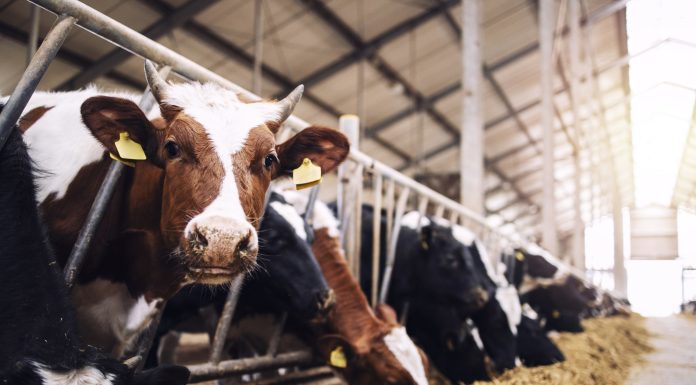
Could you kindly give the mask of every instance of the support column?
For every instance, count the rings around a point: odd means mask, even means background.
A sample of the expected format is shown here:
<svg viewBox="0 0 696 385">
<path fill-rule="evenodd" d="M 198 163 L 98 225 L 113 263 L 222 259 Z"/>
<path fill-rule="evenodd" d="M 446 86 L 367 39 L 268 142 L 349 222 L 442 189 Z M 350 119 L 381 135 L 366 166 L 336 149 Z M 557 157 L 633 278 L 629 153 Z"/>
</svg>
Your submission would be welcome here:
<svg viewBox="0 0 696 385">
<path fill-rule="evenodd" d="M 583 271 L 585 270 L 584 235 L 584 225 L 582 216 L 581 197 L 582 187 L 581 183 L 582 169 L 581 165 L 582 137 L 582 132 L 580 110 L 580 106 L 584 101 L 581 96 L 580 35 L 580 18 L 579 1 L 568 1 L 568 12 L 570 32 L 569 37 L 569 54 L 571 82 L 571 99 L 573 116 L 574 136 L 576 147 L 574 155 L 573 153 L 575 170 L 574 181 L 574 212 L 575 216 L 574 220 L 572 246 L 571 253 L 574 266 Z"/>
<path fill-rule="evenodd" d="M 481 107 L 482 73 L 481 46 L 481 0 L 464 0 L 462 6 L 462 113 L 460 151 L 460 198 L 463 205 L 477 213 L 484 214 L 484 130 Z"/>
<path fill-rule="evenodd" d="M 263 44 L 264 34 L 263 26 L 264 22 L 263 9 L 263 0 L 255 0 L 254 17 L 254 43 L 253 52 L 254 56 L 252 80 L 252 92 L 257 95 L 261 96 L 262 86 L 262 74 L 263 52 Z"/>
<path fill-rule="evenodd" d="M 623 218 L 621 196 L 615 180 L 613 180 L 612 195 L 614 239 L 614 265 L 613 269 L 615 286 L 614 287 L 615 292 L 620 295 L 625 297 L 627 294 L 627 273 L 624 264 L 623 230 Z"/>
<path fill-rule="evenodd" d="M 554 166 L 554 141 L 553 118 L 554 111 L 552 102 L 553 94 L 552 84 L 553 80 L 553 50 L 555 17 L 554 10 L 554 0 L 539 0 L 539 27 L 541 94 L 541 108 L 543 135 L 543 189 L 542 224 L 543 246 L 553 255 L 558 255 L 558 243 L 556 225 Z"/>
</svg>

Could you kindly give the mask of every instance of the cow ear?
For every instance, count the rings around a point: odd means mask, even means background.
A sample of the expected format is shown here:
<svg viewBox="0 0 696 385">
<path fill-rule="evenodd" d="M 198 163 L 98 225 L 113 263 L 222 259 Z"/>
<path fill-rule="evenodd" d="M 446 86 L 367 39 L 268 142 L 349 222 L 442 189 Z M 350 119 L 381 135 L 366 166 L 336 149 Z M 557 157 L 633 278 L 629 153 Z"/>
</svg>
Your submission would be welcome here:
<svg viewBox="0 0 696 385">
<path fill-rule="evenodd" d="M 127 133 L 129 139 L 137 143 L 142 147 L 147 159 L 156 164 L 159 164 L 157 153 L 158 136 L 159 130 L 147 118 L 143 112 L 133 101 L 122 98 L 106 96 L 96 96 L 88 99 L 81 105 L 81 111 L 83 122 L 89 129 L 94 137 L 112 154 L 119 155 L 115 144 L 121 137 L 121 133 Z"/>
<path fill-rule="evenodd" d="M 346 339 L 342 336 L 335 334 L 321 336 L 317 342 L 317 347 L 322 358 L 326 362 L 331 366 L 341 369 L 347 368 L 356 358 L 358 349 Z"/>
<path fill-rule="evenodd" d="M 279 172 L 273 177 L 287 175 L 300 165 L 305 158 L 309 158 L 313 163 L 321 168 L 323 174 L 330 172 L 336 168 L 347 157 L 350 147 L 348 140 L 345 135 L 338 131 L 327 127 L 312 126 L 303 130 L 285 142 L 276 146 L 276 150 L 280 164 Z"/>
<path fill-rule="evenodd" d="M 188 383 L 190 372 L 186 367 L 175 365 L 161 365 L 156 368 L 145 370 L 134 375 L 133 385 L 184 385 Z"/>
</svg>

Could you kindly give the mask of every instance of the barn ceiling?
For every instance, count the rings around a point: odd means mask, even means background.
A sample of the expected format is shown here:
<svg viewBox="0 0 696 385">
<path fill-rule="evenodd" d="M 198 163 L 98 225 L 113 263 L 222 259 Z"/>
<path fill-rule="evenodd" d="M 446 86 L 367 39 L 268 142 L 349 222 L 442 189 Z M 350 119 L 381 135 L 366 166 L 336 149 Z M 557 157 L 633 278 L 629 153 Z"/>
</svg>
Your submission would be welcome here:
<svg viewBox="0 0 696 385">
<path fill-rule="evenodd" d="M 369 155 L 409 175 L 457 173 L 459 161 L 458 149 L 461 101 L 460 0 L 296 0 L 266 1 L 265 6 L 262 97 L 280 97 L 301 82 L 306 85 L 306 94 L 295 113 L 309 122 L 335 126 L 340 113 L 360 113 L 364 127 L 360 148 Z M 610 211 L 612 178 L 617 180 L 624 205 L 633 204 L 633 178 L 625 7 L 626 1 L 583 0 L 583 60 L 588 80 L 583 92 L 586 96 L 579 124 L 573 122 L 569 92 L 567 29 L 564 24 L 557 26 L 558 54 L 554 83 L 557 222 L 561 234 L 569 234 L 573 225 L 574 151 L 580 150 L 583 218 L 588 221 Z M 486 207 L 490 222 L 512 232 L 514 224 L 527 235 L 537 234 L 542 200 L 539 49 L 536 1 L 530 0 L 485 0 L 483 14 L 483 110 L 485 122 Z M 254 0 L 87 0 L 87 4 L 244 87 L 251 88 L 253 53 Z M 141 60 L 80 29 L 74 29 L 40 85 L 43 90 L 70 90 L 92 82 L 108 89 L 144 90 Z M 23 0 L 0 0 L 0 52 L 6 53 L 0 63 L 0 93 L 11 93 L 25 66 L 31 4 Z M 46 34 L 56 17 L 41 10 L 40 37 Z"/>
</svg>

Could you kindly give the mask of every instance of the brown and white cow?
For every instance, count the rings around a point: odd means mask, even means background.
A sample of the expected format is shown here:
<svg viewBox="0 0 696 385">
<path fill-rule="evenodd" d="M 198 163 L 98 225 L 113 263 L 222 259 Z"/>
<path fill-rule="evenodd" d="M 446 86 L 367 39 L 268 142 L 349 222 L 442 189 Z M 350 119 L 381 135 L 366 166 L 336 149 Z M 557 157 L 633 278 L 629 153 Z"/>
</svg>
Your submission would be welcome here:
<svg viewBox="0 0 696 385">
<path fill-rule="evenodd" d="M 347 156 L 349 145 L 346 137 L 334 129 L 311 126 L 278 146 L 273 136 L 302 96 L 301 85 L 282 101 L 244 102 L 232 91 L 210 83 L 169 84 L 160 78 L 152 64 L 146 61 L 146 77 L 161 110 L 150 121 L 135 103 L 139 96 L 102 92 L 94 88 L 64 93 L 37 93 L 26 108 L 19 125 L 37 169 L 37 199 L 47 224 L 49 236 L 61 265 L 65 263 L 111 161 L 108 153 L 117 154 L 115 143 L 123 131 L 143 147 L 148 160 L 138 161 L 120 178 L 103 220 L 94 236 L 87 258 L 72 294 L 78 310 L 82 331 L 88 342 L 120 355 L 149 320 L 158 305 L 188 283 L 222 284 L 254 268 L 258 246 L 256 230 L 263 211 L 264 195 L 272 179 L 290 173 L 306 156 L 328 173 Z"/>
<path fill-rule="evenodd" d="M 407 334 L 405 328 L 398 323 L 394 311 L 387 305 L 378 305 L 376 314 L 372 310 L 356 279 L 351 274 L 339 242 L 338 222 L 324 202 L 317 201 L 314 208 L 313 223 L 315 234 L 312 250 L 330 287 L 334 290 L 336 299 L 334 306 L 329 315 L 327 326 L 329 333 L 318 338 L 318 348 L 329 362 L 331 355 L 339 346 L 346 358 L 345 368 L 338 368 L 350 384 L 357 385 L 384 384 L 395 385 L 428 385 L 427 376 L 428 362 L 426 356 L 413 342 Z M 289 191 L 284 194 L 287 201 L 293 203 L 298 211 L 302 212 L 306 206 L 306 198 L 297 192 Z"/>
</svg>

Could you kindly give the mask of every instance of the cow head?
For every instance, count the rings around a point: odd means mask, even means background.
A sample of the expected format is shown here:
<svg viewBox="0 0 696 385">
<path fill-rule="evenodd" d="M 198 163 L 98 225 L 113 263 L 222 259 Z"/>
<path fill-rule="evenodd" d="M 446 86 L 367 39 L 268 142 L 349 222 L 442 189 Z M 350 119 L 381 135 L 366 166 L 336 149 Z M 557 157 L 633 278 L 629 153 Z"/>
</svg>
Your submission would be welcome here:
<svg viewBox="0 0 696 385">
<path fill-rule="evenodd" d="M 483 307 L 489 299 L 484 278 L 478 271 L 474 258 L 468 247 L 454 237 L 451 227 L 441 225 L 433 221 L 429 221 L 426 225 L 422 226 L 419 235 L 420 239 L 416 267 L 413 271 L 419 275 L 420 289 L 434 300 L 446 303 L 459 309 L 465 314 L 469 314 Z"/>
<path fill-rule="evenodd" d="M 232 91 L 210 83 L 168 84 L 160 77 L 151 63 L 146 61 L 146 77 L 153 94 L 159 105 L 163 120 L 154 125 L 132 101 L 114 97 L 93 97 L 84 102 L 81 109 L 84 122 L 98 140 L 113 154 L 117 154 L 115 143 L 123 131 L 143 147 L 148 162 L 163 170 L 160 227 L 167 250 L 177 250 L 189 280 L 213 284 L 226 282 L 254 266 L 258 250 L 257 230 L 263 210 L 265 192 L 273 178 L 291 173 L 307 157 L 326 172 L 333 170 L 347 155 L 350 146 L 344 135 L 329 128 L 309 127 L 282 144 L 277 145 L 274 136 L 285 119 L 290 116 L 303 91 L 302 85 L 280 101 L 244 102 Z"/>
<path fill-rule="evenodd" d="M 289 205 L 279 193 L 272 192 L 269 201 L 269 206 L 264 215 L 259 233 L 260 237 L 259 278 L 267 274 L 269 279 L 263 279 L 264 290 L 272 291 L 272 297 L 280 306 L 304 319 L 323 319 L 332 307 L 335 301 L 334 292 L 329 287 L 312 252 L 309 238 L 314 234 L 311 229 L 290 203 Z"/>
<path fill-rule="evenodd" d="M 323 336 L 319 341 L 319 348 L 332 366 L 332 355 L 338 348 L 346 358 L 345 366 L 339 369 L 349 384 L 364 385 L 378 384 L 399 385 L 428 385 L 427 376 L 429 362 L 424 352 L 416 346 L 407 334 L 405 328 L 396 323 L 396 318 L 392 309 L 385 309 L 386 305 L 378 305 L 376 312 L 380 327 L 366 338 L 356 342 L 352 342 L 339 335 L 331 335 Z"/>
</svg>

